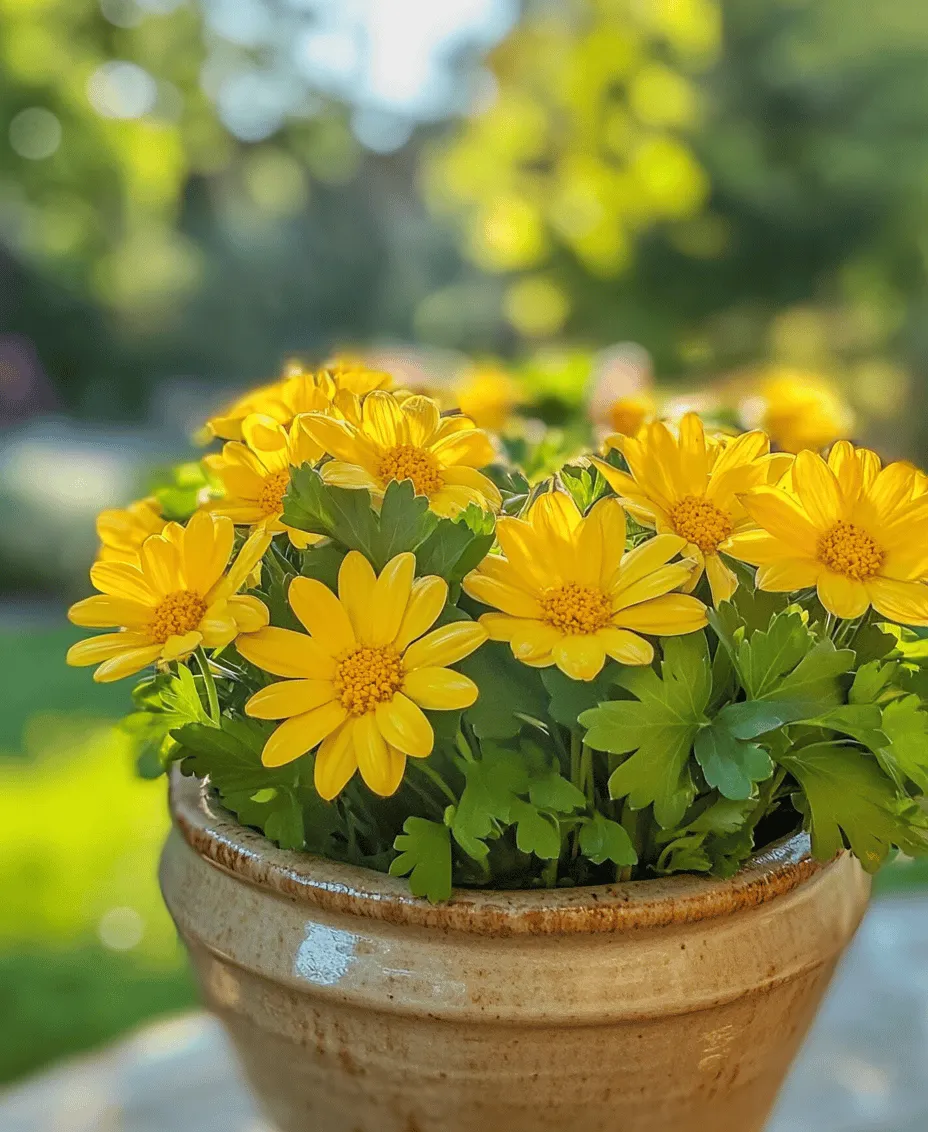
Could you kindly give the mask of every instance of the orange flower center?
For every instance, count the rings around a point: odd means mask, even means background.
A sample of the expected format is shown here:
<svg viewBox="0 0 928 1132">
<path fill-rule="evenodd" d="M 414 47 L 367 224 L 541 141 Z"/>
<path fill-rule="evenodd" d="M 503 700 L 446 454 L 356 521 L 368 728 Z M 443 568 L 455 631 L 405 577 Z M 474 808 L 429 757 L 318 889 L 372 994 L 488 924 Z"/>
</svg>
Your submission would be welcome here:
<svg viewBox="0 0 928 1132">
<path fill-rule="evenodd" d="M 148 633 L 155 642 L 163 644 L 172 636 L 185 634 L 197 629 L 207 611 L 207 603 L 196 591 L 180 590 L 168 594 L 157 607 L 148 628 Z"/>
<path fill-rule="evenodd" d="M 591 634 L 610 623 L 613 611 L 609 597 L 599 589 L 570 582 L 547 589 L 539 598 L 543 611 L 543 617 L 546 622 L 565 634 Z"/>
<path fill-rule="evenodd" d="M 333 685 L 341 703 L 351 714 L 359 716 L 374 710 L 379 703 L 389 702 L 401 687 L 403 680 L 402 658 L 396 650 L 388 646 L 360 646 L 346 653 L 339 659 Z"/>
<path fill-rule="evenodd" d="M 393 480 L 411 479 L 416 495 L 432 496 L 440 490 L 444 484 L 436 459 L 430 452 L 414 445 L 400 444 L 388 449 L 382 454 L 378 468 L 378 475 L 384 486 Z"/>
<path fill-rule="evenodd" d="M 290 475 L 289 470 L 281 470 L 269 474 L 265 479 L 257 501 L 259 507 L 265 515 L 277 515 L 283 511 L 283 500 L 290 483 Z"/>
<path fill-rule="evenodd" d="M 877 574 L 882 566 L 885 558 L 885 551 L 866 531 L 852 523 L 840 521 L 820 537 L 817 546 L 817 556 L 820 562 L 835 572 L 856 580 L 866 580 Z"/>
<path fill-rule="evenodd" d="M 669 516 L 672 527 L 677 534 L 696 546 L 705 554 L 715 553 L 721 543 L 733 533 L 733 524 L 730 516 L 707 499 L 687 494 L 670 507 Z"/>
</svg>

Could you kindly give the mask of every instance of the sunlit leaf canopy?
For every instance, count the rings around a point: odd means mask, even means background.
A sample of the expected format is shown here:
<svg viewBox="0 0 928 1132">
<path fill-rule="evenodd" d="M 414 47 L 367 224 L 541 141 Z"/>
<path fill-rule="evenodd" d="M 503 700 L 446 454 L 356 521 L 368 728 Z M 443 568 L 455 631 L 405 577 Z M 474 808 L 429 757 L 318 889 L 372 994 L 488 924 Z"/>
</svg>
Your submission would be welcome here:
<svg viewBox="0 0 928 1132">
<path fill-rule="evenodd" d="M 628 0 L 575 1 L 535 6 L 490 60 L 499 89 L 465 123 L 450 146 L 440 146 L 426 166 L 425 191 L 433 206 L 464 221 L 468 254 L 486 271 L 503 272 L 543 268 L 557 247 L 567 248 L 591 274 L 609 278 L 629 268 L 636 235 L 658 221 L 688 217 L 701 210 L 709 190 L 707 177 L 685 136 L 699 123 L 701 96 L 691 77 L 711 64 L 720 47 L 720 14 L 713 0 L 663 0 L 647 5 Z M 514 284 L 507 303 L 510 321 L 527 332 L 560 330 L 570 306 L 551 282 L 541 277 Z"/>
</svg>

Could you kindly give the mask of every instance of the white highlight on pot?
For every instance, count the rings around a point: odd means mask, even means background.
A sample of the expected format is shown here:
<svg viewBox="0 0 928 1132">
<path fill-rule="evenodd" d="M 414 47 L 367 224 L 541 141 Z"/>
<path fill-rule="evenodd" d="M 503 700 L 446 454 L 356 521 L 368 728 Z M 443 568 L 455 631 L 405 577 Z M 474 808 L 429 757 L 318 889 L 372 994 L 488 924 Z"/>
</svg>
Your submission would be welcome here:
<svg viewBox="0 0 928 1132">
<path fill-rule="evenodd" d="M 353 933 L 310 922 L 307 926 L 305 939 L 299 948 L 294 961 L 294 971 L 295 975 L 317 985 L 324 986 L 334 986 L 342 980 L 356 960 L 356 949 L 358 938 Z"/>
</svg>

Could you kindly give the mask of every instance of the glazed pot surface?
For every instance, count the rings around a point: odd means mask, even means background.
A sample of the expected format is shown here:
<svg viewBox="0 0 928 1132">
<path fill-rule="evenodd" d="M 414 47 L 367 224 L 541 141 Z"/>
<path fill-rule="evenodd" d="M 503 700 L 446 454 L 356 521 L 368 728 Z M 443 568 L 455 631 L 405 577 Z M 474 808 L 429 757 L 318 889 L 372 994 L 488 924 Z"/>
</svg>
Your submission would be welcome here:
<svg viewBox="0 0 928 1132">
<path fill-rule="evenodd" d="M 403 880 L 276 848 L 222 810 L 198 782 L 174 775 L 171 789 L 175 827 L 162 858 L 162 886 L 170 910 L 191 953 L 207 1003 L 223 1019 L 258 1096 L 281 1132 L 619 1132 L 760 1132 L 839 958 L 863 916 L 870 882 L 849 854 L 823 866 L 809 860 L 807 838 L 795 836 L 757 858 L 730 882 L 686 876 L 623 885 L 514 893 L 459 891 L 449 904 L 434 906 L 410 896 Z"/>
</svg>

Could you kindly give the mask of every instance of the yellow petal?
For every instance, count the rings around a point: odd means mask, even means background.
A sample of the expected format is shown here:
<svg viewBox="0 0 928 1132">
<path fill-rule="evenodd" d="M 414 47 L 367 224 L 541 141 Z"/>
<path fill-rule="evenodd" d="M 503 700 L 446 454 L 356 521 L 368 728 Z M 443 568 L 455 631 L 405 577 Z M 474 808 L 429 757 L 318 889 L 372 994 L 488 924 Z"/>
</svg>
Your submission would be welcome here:
<svg viewBox="0 0 928 1132">
<path fill-rule="evenodd" d="M 297 679 L 278 682 L 262 689 L 253 695 L 245 706 L 245 713 L 254 718 L 270 720 L 282 719 L 309 712 L 335 699 L 335 688 L 330 680 Z"/>
<path fill-rule="evenodd" d="M 776 538 L 793 547 L 798 556 L 815 557 L 819 531 L 813 524 L 805 511 L 783 489 L 760 486 L 742 497 L 742 503 L 745 509 L 758 524 Z"/>
<path fill-rule="evenodd" d="M 673 534 L 659 534 L 648 539 L 632 550 L 625 554 L 613 576 L 608 587 L 614 595 L 629 588 L 677 555 L 686 545 L 686 539 Z"/>
<path fill-rule="evenodd" d="M 388 645 L 396 638 L 410 597 L 416 564 L 415 556 L 409 551 L 395 556 L 383 569 L 376 581 L 368 611 L 366 630 L 363 636 L 366 642 L 376 646 Z"/>
<path fill-rule="evenodd" d="M 710 587 L 713 603 L 716 607 L 722 602 L 727 601 L 734 593 L 738 586 L 738 579 L 736 574 L 726 565 L 718 554 L 711 554 L 705 557 L 705 568 Z"/>
<path fill-rule="evenodd" d="M 257 453 L 268 470 L 285 470 L 288 466 L 287 454 L 288 450 L 288 438 L 287 431 L 280 422 L 265 414 L 255 413 L 244 418 L 241 427 L 242 435 L 246 445 Z"/>
<path fill-rule="evenodd" d="M 347 710 L 337 701 L 332 701 L 311 711 L 288 719 L 275 730 L 267 741 L 262 754 L 262 763 L 269 768 L 285 765 L 299 758 L 317 745 L 343 723 L 347 716 Z"/>
<path fill-rule="evenodd" d="M 234 595 L 226 601 L 239 633 L 252 633 L 264 628 L 269 624 L 269 614 L 267 608 L 260 599 L 252 595 Z"/>
<path fill-rule="evenodd" d="M 408 426 L 395 397 L 390 392 L 377 390 L 369 394 L 362 403 L 362 431 L 383 448 L 391 448 L 395 446 L 410 443 Z"/>
<path fill-rule="evenodd" d="M 494 512 L 498 511 L 502 503 L 502 497 L 500 491 L 490 478 L 471 467 L 461 465 L 443 469 L 441 474 L 443 482 L 451 488 L 458 487 L 467 488 L 473 500 L 484 510 L 488 508 Z"/>
<path fill-rule="evenodd" d="M 392 795 L 399 787 L 405 768 L 406 756 L 386 743 L 373 713 L 368 713 L 355 719 L 352 728 L 354 748 L 362 778 L 373 792 L 384 797 Z"/>
<path fill-rule="evenodd" d="M 456 710 L 470 707 L 478 699 L 478 687 L 469 677 L 450 669 L 438 667 L 425 667 L 406 674 L 403 685 L 403 691 L 414 703 L 427 710 Z"/>
<path fill-rule="evenodd" d="M 255 531 L 247 539 L 225 577 L 219 579 L 207 596 L 207 600 L 214 600 L 219 597 L 228 597 L 238 592 L 248 581 L 269 547 L 273 536 L 265 531 Z"/>
<path fill-rule="evenodd" d="M 177 546 L 164 535 L 155 535 L 148 538 L 143 545 L 140 555 L 141 566 L 147 582 L 152 590 L 160 597 L 184 588 L 184 580 L 181 575 L 180 562 L 180 554 Z"/>
<path fill-rule="evenodd" d="M 191 631 L 184 634 L 172 635 L 163 645 L 161 651 L 161 660 L 170 661 L 184 659 L 196 650 L 205 639 L 199 631 Z"/>
<path fill-rule="evenodd" d="M 496 527 L 497 540 L 507 560 L 519 576 L 532 580 L 536 588 L 541 589 L 551 585 L 556 579 L 551 575 L 557 573 L 558 566 L 556 562 L 544 561 L 542 540 L 529 523 L 521 519 L 505 517 L 498 521 Z"/>
<path fill-rule="evenodd" d="M 135 674 L 154 662 L 159 656 L 161 652 L 161 646 L 157 644 L 133 649 L 123 652 L 101 664 L 93 674 L 93 680 L 98 683 L 108 683 Z"/>
<path fill-rule="evenodd" d="M 319 413 L 308 413 L 299 418 L 300 423 L 305 432 L 327 453 L 349 465 L 366 464 L 373 455 L 372 445 L 358 434 L 357 429 L 346 421 L 342 421 Z"/>
<path fill-rule="evenodd" d="M 120 632 L 100 635 L 82 640 L 71 646 L 67 652 L 66 663 L 71 666 L 82 667 L 97 664 L 135 649 L 153 647 L 150 639 L 143 633 Z"/>
<path fill-rule="evenodd" d="M 414 581 L 402 620 L 397 634 L 392 643 L 395 649 L 402 653 L 412 641 L 417 639 L 430 629 L 444 608 L 448 594 L 448 585 L 442 578 L 435 576 L 427 576 Z"/>
<path fill-rule="evenodd" d="M 620 663 L 628 665 L 648 665 L 653 660 L 654 650 L 650 642 L 625 629 L 609 626 L 597 632 L 596 636 L 603 644 L 608 655 Z"/>
<path fill-rule="evenodd" d="M 216 648 L 223 647 L 231 642 L 236 638 L 238 631 L 236 622 L 227 600 L 221 599 L 212 604 L 207 610 L 198 627 L 198 631 L 202 634 L 204 644 L 209 648 Z"/>
<path fill-rule="evenodd" d="M 819 598 L 825 608 L 837 617 L 845 619 L 853 619 L 862 615 L 869 606 L 870 600 L 866 586 L 862 582 L 828 570 L 822 570 L 817 579 L 817 589 Z"/>
<path fill-rule="evenodd" d="M 135 601 L 103 595 L 96 595 L 78 602 L 71 606 L 68 612 L 68 616 L 72 623 L 87 628 L 105 628 L 123 626 L 134 629 L 142 629 L 148 625 L 154 615 L 154 609 Z"/>
<path fill-rule="evenodd" d="M 338 597 L 351 622 L 355 637 L 360 640 L 364 638 L 362 630 L 368 618 L 376 580 L 376 573 L 368 560 L 360 552 L 352 550 L 346 555 L 341 564 L 338 576 Z"/>
<path fill-rule="evenodd" d="M 618 611 L 667 593 L 691 580 L 693 570 L 691 562 L 685 561 L 659 567 L 630 585 L 626 586 L 614 593 L 612 601 L 613 610 Z"/>
<path fill-rule="evenodd" d="M 544 613 L 537 598 L 523 590 L 487 575 L 478 569 L 465 577 L 462 587 L 467 594 L 475 600 L 500 610 L 512 616 L 527 618 L 540 618 Z"/>
<path fill-rule="evenodd" d="M 413 395 L 401 403 L 400 408 L 406 422 L 410 443 L 418 447 L 426 447 L 429 443 L 438 427 L 440 420 L 440 414 L 438 406 L 433 399 L 420 395 Z"/>
<path fill-rule="evenodd" d="M 244 658 L 262 670 L 282 677 L 295 678 L 330 679 L 334 677 L 336 666 L 332 656 L 315 641 L 303 633 L 276 627 L 267 627 L 257 632 L 239 637 L 236 642 L 236 648 Z"/>
<path fill-rule="evenodd" d="M 487 630 L 479 622 L 460 621 L 436 629 L 409 646 L 404 655 L 404 667 L 407 672 L 423 667 L 444 667 L 460 660 L 469 655 L 488 639 Z"/>
<path fill-rule="evenodd" d="M 434 735 L 432 727 L 420 708 L 408 697 L 401 692 L 397 692 L 391 701 L 379 703 L 375 711 L 375 717 L 381 733 L 386 742 L 411 757 L 426 757 L 431 753 L 434 743 Z"/>
<path fill-rule="evenodd" d="M 551 651 L 555 663 L 560 670 L 574 680 L 589 681 L 597 677 L 605 662 L 605 643 L 596 635 L 577 634 L 562 637 Z"/>
<path fill-rule="evenodd" d="M 802 504 L 812 523 L 824 531 L 845 518 L 845 503 L 835 474 L 817 453 L 807 449 L 798 453 L 793 469 L 793 479 L 796 491 Z"/>
<path fill-rule="evenodd" d="M 689 633 L 707 625 L 706 609 L 702 602 L 692 596 L 680 594 L 667 594 L 621 611 L 614 616 L 613 622 L 616 626 L 658 635 L 677 635 Z"/>
<path fill-rule="evenodd" d="M 375 494 L 379 495 L 383 493 L 383 486 L 378 479 L 373 476 L 370 471 L 359 465 L 336 460 L 332 460 L 322 466 L 320 473 L 324 482 L 333 486 L 354 489 L 365 489 Z"/>
<path fill-rule="evenodd" d="M 696 412 L 685 413 L 679 423 L 679 449 L 682 474 L 691 493 L 700 496 L 704 494 L 708 479 L 708 459 L 705 434 L 702 422 Z"/>
<path fill-rule="evenodd" d="M 107 595 L 119 598 L 124 598 L 150 606 L 156 605 L 158 600 L 138 566 L 125 562 L 97 562 L 91 567 L 90 578 L 95 588 Z"/>
<path fill-rule="evenodd" d="M 599 501 L 592 509 L 584 523 L 594 522 L 599 526 L 602 547 L 599 578 L 593 583 L 603 588 L 607 588 L 625 552 L 626 538 L 626 512 L 617 499 L 609 498 Z"/>
<path fill-rule="evenodd" d="M 722 476 L 732 469 L 753 462 L 766 455 L 769 451 L 769 439 L 763 431 L 755 430 L 735 438 L 721 450 L 712 469 L 712 479 Z"/>
<path fill-rule="evenodd" d="M 293 612 L 319 645 L 333 656 L 355 647 L 357 643 L 348 613 L 334 593 L 318 579 L 296 577 L 291 581 L 288 593 L 288 600 Z"/>
<path fill-rule="evenodd" d="M 519 660 L 525 663 L 535 663 L 551 657 L 552 651 L 562 638 L 564 634 L 553 626 L 538 620 L 520 620 L 511 621 L 508 638 L 513 655 Z"/>
<path fill-rule="evenodd" d="M 774 564 L 786 558 L 794 558 L 798 555 L 795 547 L 763 531 L 757 530 L 750 530 L 733 536 L 725 542 L 726 553 L 730 556 L 753 565 Z M 813 558 L 803 559 L 812 562 Z"/>
<path fill-rule="evenodd" d="M 546 492 L 540 496 L 533 505 L 529 513 L 529 522 L 543 537 L 554 543 L 562 542 L 569 545 L 572 541 L 572 534 L 581 523 L 581 515 L 572 498 L 563 491 Z"/>
<path fill-rule="evenodd" d="M 759 566 L 756 578 L 757 588 L 771 592 L 792 592 L 815 586 L 823 569 L 821 565 L 807 559 L 782 559 Z"/>
<path fill-rule="evenodd" d="M 348 720 L 323 740 L 316 754 L 314 769 L 314 783 L 317 791 L 322 798 L 329 802 L 338 795 L 353 775 L 357 768 L 357 760 L 354 747 L 352 722 Z"/>
<path fill-rule="evenodd" d="M 186 528 L 183 545 L 183 573 L 188 588 L 202 595 L 206 595 L 222 576 L 232 552 L 234 537 L 234 524 L 230 519 L 200 511 L 192 516 Z"/>
<path fill-rule="evenodd" d="M 907 463 L 900 461 L 888 465 L 879 472 L 867 493 L 868 499 L 881 519 L 885 521 L 904 502 L 911 498 L 917 473 L 915 467 Z"/>
<path fill-rule="evenodd" d="M 871 602 L 880 614 L 899 624 L 921 626 L 928 625 L 928 586 L 922 583 L 901 581 L 880 577 L 876 577 L 865 583 Z"/>
<path fill-rule="evenodd" d="M 441 467 L 450 467 L 456 465 L 463 465 L 479 469 L 493 462 L 495 455 L 493 446 L 488 437 L 482 430 L 469 429 L 456 432 L 433 444 L 431 450 Z"/>
</svg>

